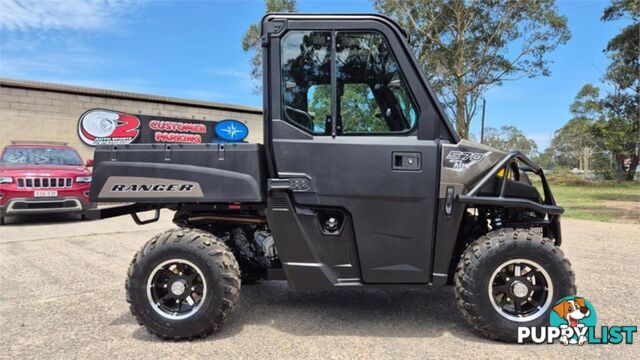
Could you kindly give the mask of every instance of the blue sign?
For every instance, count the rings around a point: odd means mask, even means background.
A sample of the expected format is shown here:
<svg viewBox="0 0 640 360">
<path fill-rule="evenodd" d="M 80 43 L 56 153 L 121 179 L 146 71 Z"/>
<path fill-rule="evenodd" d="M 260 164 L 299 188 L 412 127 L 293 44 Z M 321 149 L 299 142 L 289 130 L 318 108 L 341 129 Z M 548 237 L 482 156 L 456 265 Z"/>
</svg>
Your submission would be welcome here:
<svg viewBox="0 0 640 360">
<path fill-rule="evenodd" d="M 247 126 L 243 123 L 239 121 L 235 120 L 227 119 L 229 120 L 223 120 L 217 123 L 215 127 L 215 133 L 219 139 L 220 139 L 232 142 L 238 142 L 244 140 L 248 135 L 249 130 Z"/>
</svg>

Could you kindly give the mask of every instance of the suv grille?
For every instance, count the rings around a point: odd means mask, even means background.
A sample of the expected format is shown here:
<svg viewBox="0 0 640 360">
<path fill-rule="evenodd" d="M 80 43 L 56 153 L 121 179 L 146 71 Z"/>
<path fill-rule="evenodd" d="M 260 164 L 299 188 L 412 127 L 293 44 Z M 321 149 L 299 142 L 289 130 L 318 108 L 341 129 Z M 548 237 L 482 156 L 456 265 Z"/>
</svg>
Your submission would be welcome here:
<svg viewBox="0 0 640 360">
<path fill-rule="evenodd" d="M 41 188 L 45 189 L 52 188 L 68 188 L 72 187 L 72 177 L 29 177 L 27 178 L 17 178 L 17 184 L 18 188 L 32 188 L 37 189 Z"/>
</svg>

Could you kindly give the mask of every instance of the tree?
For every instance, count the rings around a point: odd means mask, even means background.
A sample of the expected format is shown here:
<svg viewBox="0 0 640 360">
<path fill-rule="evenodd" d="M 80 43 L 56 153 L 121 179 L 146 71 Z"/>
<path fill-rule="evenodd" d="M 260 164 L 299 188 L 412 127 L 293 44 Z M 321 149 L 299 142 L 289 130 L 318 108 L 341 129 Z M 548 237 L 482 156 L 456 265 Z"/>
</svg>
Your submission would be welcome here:
<svg viewBox="0 0 640 360">
<path fill-rule="evenodd" d="M 500 86 L 503 82 L 527 77 L 548 76 L 550 72 L 546 56 L 558 46 L 567 42 L 570 36 L 566 18 L 558 13 L 553 0 L 507 0 L 503 1 L 427 0 L 373 0 L 376 9 L 393 18 L 411 34 L 413 51 L 450 116 L 455 119 L 455 126 L 461 137 L 468 138 L 470 124 L 477 110 L 478 101 L 490 86 Z"/>
<path fill-rule="evenodd" d="M 528 157 L 533 158 L 537 153 L 538 148 L 536 142 L 532 139 L 526 137 L 516 126 L 506 125 L 498 129 L 492 128 L 490 127 L 485 129 L 485 136 L 482 143 L 504 151 L 513 151 L 517 150 L 520 151 Z"/>
<path fill-rule="evenodd" d="M 612 21 L 627 18 L 631 19 L 631 24 L 623 28 L 620 33 L 609 41 L 605 50 L 611 60 L 604 77 L 606 81 L 613 85 L 614 90 L 605 97 L 602 104 L 607 117 L 596 123 L 595 130 L 601 146 L 611 152 L 616 165 L 617 179 L 622 180 L 633 180 L 639 159 L 640 145 L 640 112 L 639 108 L 640 84 L 640 3 L 636 0 L 613 0 L 605 10 L 602 19 L 604 21 Z"/>
<path fill-rule="evenodd" d="M 590 84 L 586 84 L 579 91 L 570 107 L 573 118 L 555 133 L 551 143 L 555 160 L 559 165 L 572 168 L 577 167 L 584 171 L 584 177 L 587 178 L 590 170 L 590 160 L 596 149 L 596 141 L 593 129 L 595 122 L 603 118 L 603 108 L 600 96 L 600 89 Z"/>
<path fill-rule="evenodd" d="M 544 151 L 540 153 L 532 159 L 537 165 L 546 170 L 551 170 L 555 168 L 557 164 L 554 159 L 554 151 L 552 147 L 548 146 Z"/>
<path fill-rule="evenodd" d="M 605 79 L 614 83 L 617 88 L 624 89 L 628 89 L 634 91 L 637 96 L 640 91 L 640 59 L 640 3 L 636 0 L 613 0 L 610 6 L 606 8 L 602 17 L 602 21 L 613 21 L 625 18 L 632 20 L 631 24 L 623 28 L 621 32 L 609 41 L 605 50 L 608 54 L 612 62 L 608 67 L 605 75 Z"/>
<path fill-rule="evenodd" d="M 261 85 L 259 81 L 262 77 L 262 52 L 260 34 L 260 22 L 255 22 L 249 26 L 242 39 L 242 47 L 245 53 L 251 53 L 251 70 L 250 74 L 251 78 L 258 81 L 254 89 L 257 94 L 261 91 Z M 296 0 L 265 0 L 265 8 L 266 12 L 297 12 Z"/>
</svg>

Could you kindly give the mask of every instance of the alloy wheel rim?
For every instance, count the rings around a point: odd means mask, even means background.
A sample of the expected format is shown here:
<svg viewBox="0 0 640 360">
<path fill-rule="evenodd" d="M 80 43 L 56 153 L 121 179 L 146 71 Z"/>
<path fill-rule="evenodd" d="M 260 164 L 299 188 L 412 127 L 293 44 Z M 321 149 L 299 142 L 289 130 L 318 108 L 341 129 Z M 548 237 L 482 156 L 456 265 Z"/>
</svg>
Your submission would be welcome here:
<svg viewBox="0 0 640 360">
<path fill-rule="evenodd" d="M 549 274 L 541 265 L 534 261 L 526 259 L 515 259 L 504 262 L 496 268 L 489 281 L 488 288 L 488 295 L 494 309 L 502 316 L 514 322 L 526 322 L 534 320 L 543 315 L 551 305 L 554 293 L 553 285 Z"/>
<path fill-rule="evenodd" d="M 173 259 L 162 262 L 149 275 L 147 283 L 147 298 L 149 303 L 156 313 L 167 319 L 176 320 L 185 319 L 194 315 L 199 310 L 207 296 L 207 285 L 206 280 L 200 268 L 190 261 L 183 259 Z"/>
</svg>

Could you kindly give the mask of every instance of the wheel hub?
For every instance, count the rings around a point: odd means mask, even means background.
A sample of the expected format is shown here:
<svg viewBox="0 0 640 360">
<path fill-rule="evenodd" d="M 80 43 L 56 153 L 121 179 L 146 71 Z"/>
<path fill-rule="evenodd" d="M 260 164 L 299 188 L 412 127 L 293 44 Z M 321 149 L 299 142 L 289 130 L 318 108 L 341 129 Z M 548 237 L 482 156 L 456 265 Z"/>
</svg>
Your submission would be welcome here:
<svg viewBox="0 0 640 360">
<path fill-rule="evenodd" d="M 170 288 L 172 293 L 177 296 L 181 296 L 185 291 L 187 287 L 187 282 L 181 279 L 172 283 L 172 284 Z"/>
<path fill-rule="evenodd" d="M 511 285 L 511 292 L 517 297 L 521 298 L 526 297 L 529 293 L 529 287 L 524 283 L 518 280 L 515 280 Z"/>
</svg>

